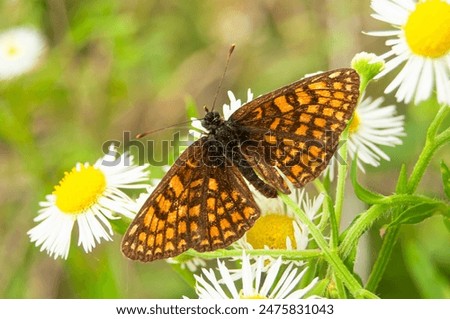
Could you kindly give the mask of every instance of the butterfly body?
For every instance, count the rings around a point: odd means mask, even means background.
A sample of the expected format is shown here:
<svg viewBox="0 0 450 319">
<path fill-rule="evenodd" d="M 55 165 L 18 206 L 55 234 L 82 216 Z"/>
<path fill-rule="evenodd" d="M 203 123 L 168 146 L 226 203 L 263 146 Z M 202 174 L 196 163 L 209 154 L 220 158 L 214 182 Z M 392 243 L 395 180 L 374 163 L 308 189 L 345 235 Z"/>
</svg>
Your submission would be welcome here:
<svg viewBox="0 0 450 319">
<path fill-rule="evenodd" d="M 140 210 L 124 236 L 121 249 L 127 257 L 145 262 L 175 256 L 190 248 L 200 251 L 208 251 L 224 248 L 241 237 L 254 223 L 261 213 L 244 178 L 266 197 L 277 197 L 277 192 L 290 193 L 286 177 L 294 187 L 301 187 L 318 176 L 325 168 L 337 148 L 339 137 L 353 113 L 359 94 L 359 77 L 353 69 L 338 69 L 306 78 L 262 96 L 244 105 L 225 120 L 216 111 L 208 111 L 201 123 L 208 132 L 183 152 Z"/>
<path fill-rule="evenodd" d="M 202 121 L 202 125 L 208 132 L 205 138 L 205 143 L 203 147 L 207 150 L 204 154 L 209 157 L 203 161 L 205 165 L 213 165 L 222 167 L 227 165 L 236 167 L 245 178 L 257 189 L 267 197 L 276 197 L 277 193 L 276 189 L 263 181 L 255 172 L 250 164 L 242 153 L 242 149 L 243 145 L 250 146 L 248 145 L 257 146 L 258 141 L 254 141 L 249 138 L 249 133 L 245 127 L 232 119 L 224 120 L 218 112 L 210 111 L 206 113 L 205 117 Z"/>
</svg>

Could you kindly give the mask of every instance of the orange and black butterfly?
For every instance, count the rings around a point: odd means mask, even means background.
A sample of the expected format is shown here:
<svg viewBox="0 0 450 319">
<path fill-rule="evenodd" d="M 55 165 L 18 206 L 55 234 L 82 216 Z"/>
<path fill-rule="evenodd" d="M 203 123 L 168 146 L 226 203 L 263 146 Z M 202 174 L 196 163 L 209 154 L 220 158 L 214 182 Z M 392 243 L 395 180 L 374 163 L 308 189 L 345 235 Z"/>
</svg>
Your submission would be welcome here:
<svg viewBox="0 0 450 319">
<path fill-rule="evenodd" d="M 266 197 L 276 197 L 278 191 L 286 194 L 291 193 L 284 176 L 296 187 L 300 188 L 320 175 L 337 149 L 340 135 L 351 118 L 359 96 L 359 76 L 354 70 L 346 68 L 329 71 L 305 78 L 257 98 L 241 107 L 225 121 L 218 112 L 208 111 L 201 123 L 208 132 L 184 151 L 147 200 L 130 225 L 122 241 L 122 251 L 126 257 L 145 262 L 176 256 L 191 248 L 201 252 L 224 248 L 240 238 L 254 223 L 261 213 L 245 179 Z"/>
</svg>

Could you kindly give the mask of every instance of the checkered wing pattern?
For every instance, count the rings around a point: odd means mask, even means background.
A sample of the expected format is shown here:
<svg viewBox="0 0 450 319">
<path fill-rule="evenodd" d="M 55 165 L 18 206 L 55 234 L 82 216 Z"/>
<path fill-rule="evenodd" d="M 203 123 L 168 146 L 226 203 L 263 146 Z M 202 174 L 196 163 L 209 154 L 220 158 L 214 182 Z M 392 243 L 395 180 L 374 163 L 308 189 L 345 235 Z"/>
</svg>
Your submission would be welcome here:
<svg viewBox="0 0 450 319">
<path fill-rule="evenodd" d="M 268 166 L 275 166 L 292 182 L 295 187 L 301 187 L 318 176 L 325 168 L 336 150 L 339 141 L 339 137 L 350 119 L 356 106 L 359 95 L 359 75 L 352 69 L 338 69 L 306 78 L 262 96 L 244 105 L 230 116 L 229 120 L 238 123 L 246 132 L 250 140 L 257 141 L 257 146 L 251 144 L 252 150 L 243 147 L 243 153 L 250 157 L 250 151 L 257 155 L 262 162 L 258 162 L 258 172 L 266 181 L 285 193 L 290 192 L 277 177 L 277 172 Z"/>
<path fill-rule="evenodd" d="M 144 262 L 176 256 L 190 248 L 201 252 L 214 250 L 225 247 L 240 238 L 253 224 L 259 216 L 260 212 L 246 183 L 237 168 L 231 165 L 215 166 L 210 164 L 204 146 L 206 136 L 191 145 L 180 157 L 164 177 L 145 203 L 129 227 L 122 241 L 122 251 L 126 257 Z"/>
</svg>

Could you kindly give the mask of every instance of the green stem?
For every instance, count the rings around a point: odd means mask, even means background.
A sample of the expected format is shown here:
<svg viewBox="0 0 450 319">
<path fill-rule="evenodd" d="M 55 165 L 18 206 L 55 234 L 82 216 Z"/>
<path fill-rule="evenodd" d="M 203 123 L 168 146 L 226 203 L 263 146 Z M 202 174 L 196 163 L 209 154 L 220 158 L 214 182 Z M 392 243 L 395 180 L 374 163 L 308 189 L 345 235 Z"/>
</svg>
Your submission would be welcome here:
<svg viewBox="0 0 450 319">
<path fill-rule="evenodd" d="M 373 205 L 364 213 L 360 215 L 358 219 L 349 227 L 345 236 L 340 246 L 340 253 L 344 258 L 350 254 L 353 248 L 357 243 L 360 237 L 373 223 L 377 219 L 385 212 L 385 205 Z"/>
<path fill-rule="evenodd" d="M 444 131 L 438 135 L 436 136 L 435 140 L 435 144 L 437 148 L 439 148 L 444 144 L 450 142 L 450 128 L 448 128 L 448 129 Z"/>
<path fill-rule="evenodd" d="M 430 125 L 427 131 L 427 135 L 425 145 L 418 159 L 408 180 L 407 185 L 407 192 L 411 194 L 416 190 L 419 183 L 436 150 L 441 146 L 442 146 L 444 142 L 448 140 L 447 134 L 450 134 L 450 130 L 448 129 L 446 130 L 437 137 L 437 132 L 440 126 L 445 118 L 450 112 L 450 107 L 443 105 L 439 110 L 434 119 Z"/>
<path fill-rule="evenodd" d="M 418 159 L 408 180 L 407 185 L 407 193 L 413 193 L 416 189 L 420 181 L 436 150 L 436 148 L 428 139 L 425 144 L 424 148 Z"/>
<path fill-rule="evenodd" d="M 322 257 L 323 253 L 318 249 L 303 250 L 303 251 L 286 250 L 278 249 L 280 250 L 257 249 L 251 250 L 245 250 L 245 253 L 252 256 L 268 256 L 276 258 L 281 257 L 286 260 L 304 260 Z M 238 250 L 220 249 L 215 251 L 209 252 L 198 252 L 192 249 L 185 252 L 184 255 L 190 255 L 188 256 L 198 257 L 206 259 L 211 259 L 233 257 L 241 257 L 244 250 Z"/>
<path fill-rule="evenodd" d="M 378 256 L 376 260 L 367 282 L 365 288 L 370 291 L 376 291 L 376 290 L 381 279 L 390 260 L 391 255 L 396 242 L 397 241 L 400 228 L 399 226 L 392 226 L 394 227 L 389 227 L 383 239 L 383 243 Z"/>
<path fill-rule="evenodd" d="M 450 139 L 450 129 L 446 130 L 437 136 L 438 129 L 446 117 L 450 112 L 450 107 L 442 105 L 427 131 L 427 135 L 425 145 L 408 180 L 406 190 L 407 193 L 412 194 L 417 188 L 419 183 L 423 176 L 428 165 L 437 149 Z M 366 288 L 371 291 L 376 291 L 379 283 L 386 269 L 399 235 L 399 226 L 394 226 L 387 229 L 378 257 L 375 263 L 366 285 Z"/>
<path fill-rule="evenodd" d="M 306 225 L 310 233 L 323 253 L 323 256 L 332 267 L 336 275 L 344 284 L 353 296 L 358 297 L 365 296 L 369 296 L 373 298 L 378 298 L 369 292 L 365 292 L 359 283 L 346 267 L 335 251 L 330 249 L 325 239 L 316 226 L 288 195 L 286 195 L 279 192 L 279 195 L 283 202 L 291 208 L 297 215 L 300 221 L 305 225 Z"/>
<path fill-rule="evenodd" d="M 406 207 L 412 204 L 422 203 L 439 204 L 445 206 L 446 202 L 436 199 L 429 198 L 421 196 L 402 194 L 392 195 L 384 198 L 381 203 L 372 206 L 366 211 L 358 216 L 358 217 L 348 228 L 340 246 L 340 255 L 346 257 L 351 253 L 353 247 L 355 247 L 361 235 L 385 212 L 390 208 Z"/>
<path fill-rule="evenodd" d="M 342 164 L 338 163 L 338 171 L 336 191 L 335 210 L 335 216 L 337 225 L 337 229 L 339 229 L 341 218 L 343 206 L 344 197 L 345 189 L 345 185 L 348 168 L 347 161 L 347 148 L 348 150 L 347 143 L 349 130 L 348 126 L 344 131 L 342 135 L 342 140 L 345 141 L 342 145 L 338 152 L 340 157 L 343 162 Z"/>
</svg>

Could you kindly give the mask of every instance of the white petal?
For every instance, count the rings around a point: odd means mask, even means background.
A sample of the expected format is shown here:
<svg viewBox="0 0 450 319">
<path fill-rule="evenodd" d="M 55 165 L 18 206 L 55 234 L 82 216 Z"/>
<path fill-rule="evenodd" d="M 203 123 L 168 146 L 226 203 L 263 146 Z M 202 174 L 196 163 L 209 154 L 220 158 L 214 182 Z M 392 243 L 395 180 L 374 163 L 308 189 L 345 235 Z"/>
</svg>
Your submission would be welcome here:
<svg viewBox="0 0 450 319">
<path fill-rule="evenodd" d="M 46 250 L 48 254 L 56 259 L 58 257 L 67 258 L 71 239 L 71 233 L 74 223 L 73 216 L 63 214 L 51 206 L 46 212 L 47 218 L 43 220 L 37 225 L 27 232 L 31 242 L 36 242 L 35 244 L 37 247 L 42 245 L 40 251 Z"/>
<path fill-rule="evenodd" d="M 238 299 L 239 298 L 239 294 L 237 290 L 233 280 L 231 277 L 230 273 L 227 268 L 226 268 L 224 263 L 220 262 L 218 262 L 219 270 L 223 281 L 226 285 L 228 289 L 232 295 L 234 299 Z"/>
<path fill-rule="evenodd" d="M 264 296 L 268 296 L 269 294 L 270 289 L 273 285 L 278 274 L 278 272 L 282 263 L 282 262 L 281 258 L 278 258 L 272 265 L 271 263 L 270 269 L 269 269 L 263 285 L 261 289 L 260 294 Z"/>
</svg>

